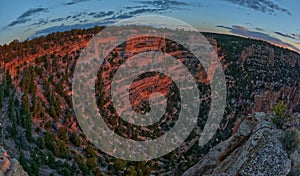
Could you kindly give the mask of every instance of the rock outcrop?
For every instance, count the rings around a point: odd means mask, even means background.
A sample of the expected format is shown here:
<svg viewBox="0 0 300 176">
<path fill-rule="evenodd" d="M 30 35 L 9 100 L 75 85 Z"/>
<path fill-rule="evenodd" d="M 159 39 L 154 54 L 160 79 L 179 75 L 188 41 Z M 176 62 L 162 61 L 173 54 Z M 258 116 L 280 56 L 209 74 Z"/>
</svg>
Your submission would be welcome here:
<svg viewBox="0 0 300 176">
<path fill-rule="evenodd" d="M 296 175 L 300 174 L 299 170 L 300 162 L 299 161 L 300 145 L 290 156 L 281 143 L 280 138 L 284 131 L 276 128 L 272 121 L 273 116 L 270 114 L 261 113 L 255 113 L 242 120 L 241 121 L 234 135 L 227 140 L 222 142 L 213 148 L 195 165 L 184 173 L 185 176 L 192 175 L 241 175 L 245 176 L 258 175 L 271 176 L 276 175 L 280 176 L 291 175 Z"/>
<path fill-rule="evenodd" d="M 292 168 L 289 175 L 300 175 L 300 147 L 298 147 L 290 156 L 292 163 Z"/>
<path fill-rule="evenodd" d="M 6 151 L 1 145 L 0 147 L 0 176 L 28 176 L 28 175 L 23 169 L 19 162 L 15 158 L 11 158 Z"/>
</svg>

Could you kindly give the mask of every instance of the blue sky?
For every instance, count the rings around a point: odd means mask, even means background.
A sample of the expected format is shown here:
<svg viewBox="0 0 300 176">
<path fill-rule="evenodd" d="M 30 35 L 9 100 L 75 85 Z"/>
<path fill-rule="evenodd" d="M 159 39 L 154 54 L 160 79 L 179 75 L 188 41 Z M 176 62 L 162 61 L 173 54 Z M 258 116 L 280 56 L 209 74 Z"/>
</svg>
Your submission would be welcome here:
<svg viewBox="0 0 300 176">
<path fill-rule="evenodd" d="M 8 43 L 15 39 L 24 40 L 31 37 L 45 34 L 56 31 L 60 31 L 77 28 L 91 27 L 95 25 L 103 25 L 110 24 L 118 20 L 140 15 L 158 14 L 177 18 L 190 24 L 201 31 L 213 32 L 238 35 L 248 37 L 262 39 L 278 45 L 285 46 L 300 52 L 300 24 L 299 20 L 300 14 L 300 0 L 261 0 L 193 0 L 189 1 L 173 0 L 166 0 L 162 1 L 156 0 L 88 0 L 69 0 L 65 1 L 51 0 L 42 0 L 38 1 L 34 0 L 14 0 L 10 1 L 0 1 L 0 44 Z"/>
</svg>

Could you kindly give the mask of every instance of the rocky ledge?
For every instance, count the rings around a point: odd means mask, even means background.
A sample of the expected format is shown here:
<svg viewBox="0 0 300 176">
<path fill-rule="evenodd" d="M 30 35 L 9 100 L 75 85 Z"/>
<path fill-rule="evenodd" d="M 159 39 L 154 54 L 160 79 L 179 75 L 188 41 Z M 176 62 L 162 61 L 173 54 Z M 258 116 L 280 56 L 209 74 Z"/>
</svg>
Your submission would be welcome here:
<svg viewBox="0 0 300 176">
<path fill-rule="evenodd" d="M 283 137 L 288 129 L 282 130 L 277 128 L 272 121 L 273 115 L 260 112 L 258 112 L 248 116 L 236 124 L 234 135 L 227 140 L 220 143 L 214 147 L 195 165 L 184 173 L 185 176 L 196 175 L 235 175 L 250 176 L 258 175 L 271 176 L 300 175 L 300 146 L 298 142 L 293 150 L 289 150 L 283 141 Z M 290 129 L 299 128 L 299 114 L 297 114 L 294 123 Z"/>
<path fill-rule="evenodd" d="M 23 169 L 19 162 L 15 158 L 11 158 L 6 151 L 1 145 L 0 147 L 0 176 L 28 176 L 28 175 Z"/>
</svg>

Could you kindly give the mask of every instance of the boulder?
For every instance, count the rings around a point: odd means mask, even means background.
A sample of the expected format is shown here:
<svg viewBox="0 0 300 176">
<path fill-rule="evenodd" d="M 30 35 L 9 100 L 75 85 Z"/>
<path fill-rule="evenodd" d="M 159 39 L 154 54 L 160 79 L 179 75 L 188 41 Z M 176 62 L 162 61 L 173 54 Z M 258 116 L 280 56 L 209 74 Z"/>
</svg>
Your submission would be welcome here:
<svg viewBox="0 0 300 176">
<path fill-rule="evenodd" d="M 220 143 L 214 147 L 194 166 L 186 171 L 183 175 L 187 176 L 192 175 L 237 175 L 250 176 L 254 175 L 275 176 L 273 175 L 282 176 L 287 175 L 291 169 L 291 160 L 281 143 L 280 140 L 283 131 L 276 128 L 272 122 L 272 115 L 263 113 L 255 113 L 241 120 L 239 127 L 235 134 L 228 139 Z"/>
<path fill-rule="evenodd" d="M 24 171 L 22 166 L 20 164 L 16 159 L 10 157 L 6 151 L 3 146 L 0 146 L 0 176 L 28 176 L 28 174 Z"/>
<path fill-rule="evenodd" d="M 4 173 L 9 169 L 11 164 L 9 159 L 5 156 L 1 156 L 0 154 L 0 170 Z"/>
<path fill-rule="evenodd" d="M 23 168 L 18 161 L 19 160 L 17 160 L 13 158 L 12 160 L 11 158 L 11 166 L 10 168 L 5 175 L 8 176 L 28 176 L 28 175 L 23 169 Z"/>
<path fill-rule="evenodd" d="M 299 176 L 300 174 L 300 146 L 298 146 L 298 147 L 295 151 L 290 154 L 290 156 L 292 164 L 291 173 L 290 171 L 289 175 L 294 176 Z"/>
</svg>

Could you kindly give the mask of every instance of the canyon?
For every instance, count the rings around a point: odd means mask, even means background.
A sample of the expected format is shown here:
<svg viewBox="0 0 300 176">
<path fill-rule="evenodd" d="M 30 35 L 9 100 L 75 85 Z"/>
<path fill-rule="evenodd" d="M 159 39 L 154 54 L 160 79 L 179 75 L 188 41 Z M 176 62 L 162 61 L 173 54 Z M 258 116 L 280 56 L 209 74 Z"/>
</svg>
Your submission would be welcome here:
<svg viewBox="0 0 300 176">
<path fill-rule="evenodd" d="M 126 138 L 138 140 L 145 140 L 159 136 L 172 127 L 176 121 L 180 107 L 180 100 L 176 86 L 170 78 L 162 74 L 156 73 L 148 73 L 140 76 L 130 85 L 130 102 L 135 112 L 144 113 L 149 110 L 149 95 L 154 92 L 160 92 L 168 98 L 167 112 L 160 122 L 151 126 L 141 127 L 126 123 L 116 113 L 110 96 L 110 86 L 113 77 L 118 68 L 129 58 L 141 52 L 152 50 L 166 52 L 180 60 L 193 74 L 200 92 L 201 106 L 197 124 L 190 135 L 181 146 L 169 154 L 156 160 L 138 163 L 120 160 L 107 155 L 93 145 L 81 130 L 72 107 L 72 76 L 78 59 L 82 50 L 89 42 L 104 27 L 97 27 L 90 29 L 76 30 L 60 33 L 55 33 L 31 40 L 22 42 L 16 41 L 0 47 L 0 67 L 3 87 L 8 93 L 2 101 L 1 119 L 5 128 L 2 129 L 4 135 L 0 142 L 12 157 L 20 158 L 22 152 L 25 158 L 21 163 L 25 171 L 34 175 L 49 174 L 62 175 L 87 175 L 92 173 L 96 175 L 106 174 L 111 175 L 118 175 L 142 172 L 157 175 L 181 174 L 198 172 L 202 162 L 206 162 L 205 158 L 212 155 L 210 149 L 215 150 L 214 146 L 225 146 L 226 140 L 232 140 L 233 130 L 236 122 L 256 112 L 273 113 L 274 106 L 280 101 L 285 101 L 288 110 L 295 113 L 300 111 L 300 54 L 265 42 L 233 36 L 208 33 L 203 33 L 214 49 L 224 70 L 227 89 L 227 103 L 220 127 L 212 140 L 202 147 L 198 146 L 198 140 L 207 119 L 211 100 L 211 91 L 208 83 L 214 75 L 214 64 L 210 68 L 207 74 L 201 64 L 195 60 L 189 52 L 167 39 L 147 37 L 130 40 L 115 48 L 100 65 L 95 85 L 96 91 L 95 97 L 98 104 L 99 112 L 103 115 L 108 126 L 118 134 Z M 23 105 L 26 112 L 30 112 L 31 127 L 25 124 L 16 127 L 16 137 L 10 137 L 10 132 L 21 117 Z M 27 130 L 32 132 L 32 139 L 27 141 L 25 134 Z M 108 35 L 103 41 L 109 42 L 111 39 Z M 16 110 L 12 113 L 10 106 L 14 106 Z M 25 141 L 21 145 L 17 140 Z M 16 113 L 13 119 L 10 114 Z M 284 159 L 290 160 L 287 154 Z M 202 173 L 214 172 L 206 170 Z M 220 167 L 219 172 L 224 171 Z"/>
</svg>

